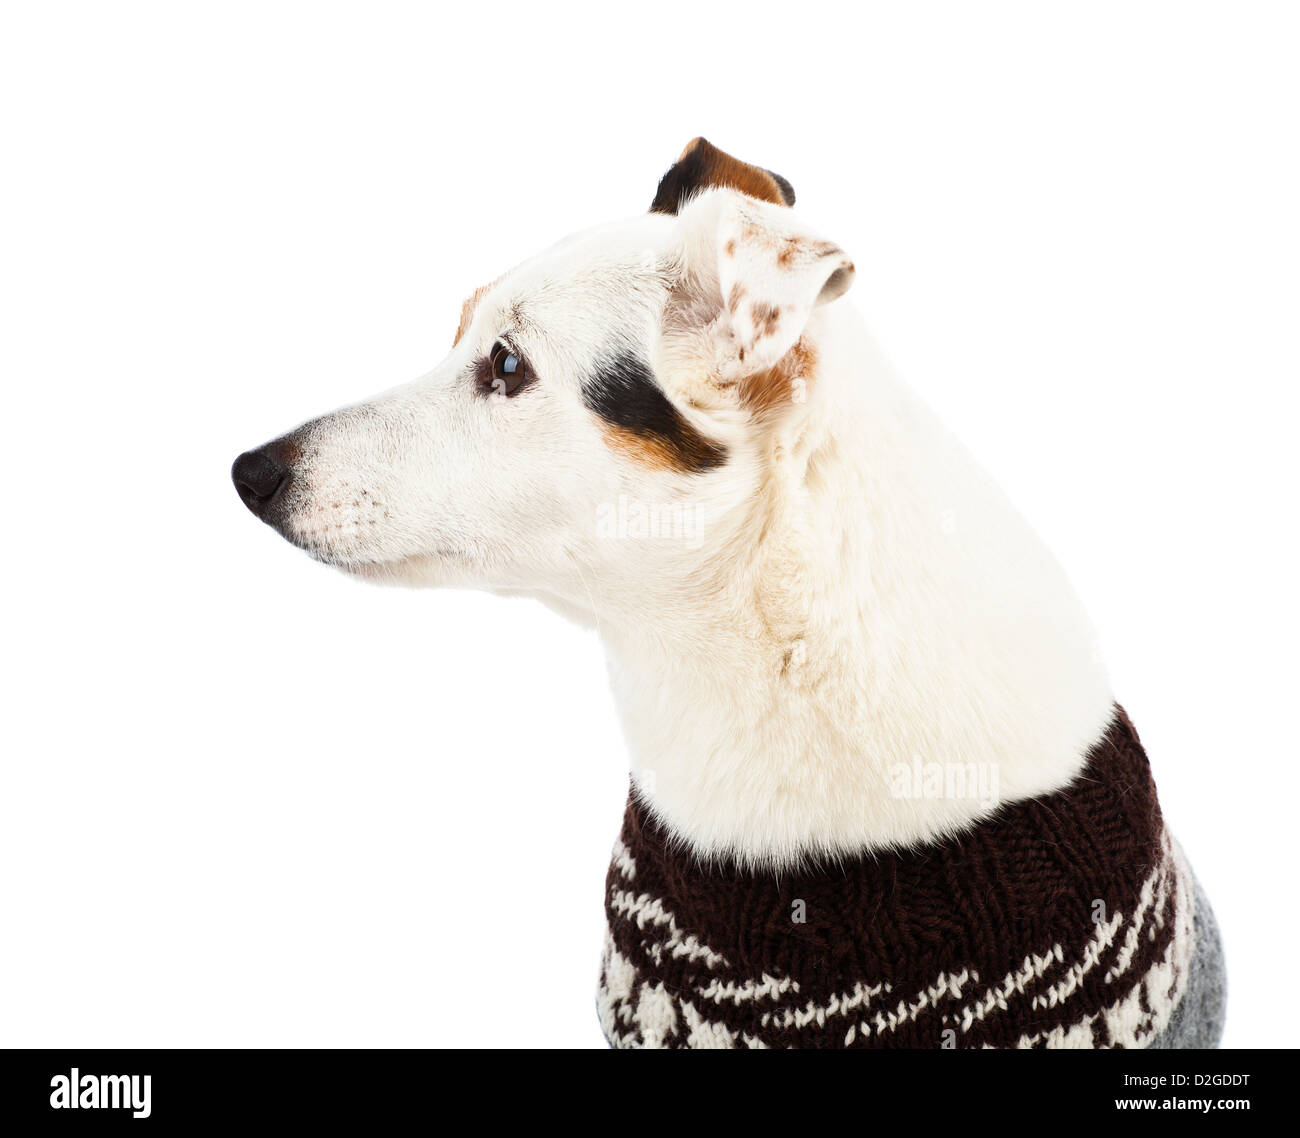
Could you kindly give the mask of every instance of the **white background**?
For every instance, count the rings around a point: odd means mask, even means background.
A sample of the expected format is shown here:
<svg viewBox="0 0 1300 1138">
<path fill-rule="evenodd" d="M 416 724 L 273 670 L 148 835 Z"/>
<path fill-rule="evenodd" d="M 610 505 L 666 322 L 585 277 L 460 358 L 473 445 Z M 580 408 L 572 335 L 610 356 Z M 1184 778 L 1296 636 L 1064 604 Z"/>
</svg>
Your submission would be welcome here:
<svg viewBox="0 0 1300 1138">
<path fill-rule="evenodd" d="M 1093 3 L 713 5 L 7 4 L 0 19 L 4 526 L 3 780 L 0 815 L 0 1044 L 41 1046 L 601 1044 L 593 1003 L 602 925 L 603 876 L 624 799 L 626 761 L 595 640 L 538 607 L 471 594 L 371 589 L 314 564 L 248 515 L 227 479 L 233 456 L 313 415 L 424 373 L 446 352 L 466 292 L 569 231 L 646 208 L 664 169 L 695 134 L 791 179 L 807 219 L 850 250 L 860 270 L 852 295 L 897 366 L 982 458 L 1064 561 L 1097 622 L 1118 695 L 1140 726 L 1170 818 L 1220 914 L 1233 985 L 1225 1045 L 1288 1045 L 1294 1037 L 1297 491 L 1293 442 L 1300 384 L 1296 9 L 1289 5 Z"/>
</svg>

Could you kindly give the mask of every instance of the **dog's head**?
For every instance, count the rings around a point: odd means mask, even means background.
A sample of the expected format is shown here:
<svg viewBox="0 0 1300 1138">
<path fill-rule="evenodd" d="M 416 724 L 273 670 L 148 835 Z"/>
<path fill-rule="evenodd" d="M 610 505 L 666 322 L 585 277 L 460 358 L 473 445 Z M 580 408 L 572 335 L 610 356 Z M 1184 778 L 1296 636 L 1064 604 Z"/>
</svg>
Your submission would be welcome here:
<svg viewBox="0 0 1300 1138">
<path fill-rule="evenodd" d="M 800 414 L 817 390 L 816 309 L 848 289 L 854 268 L 841 249 L 809 231 L 790 210 L 795 194 L 783 178 L 738 161 L 697 138 L 662 179 L 649 214 L 571 237 L 477 290 L 466 300 L 450 353 L 432 373 L 413 383 L 317 419 L 237 459 L 231 473 L 249 510 L 316 558 L 362 577 L 413 584 L 464 584 L 528 592 L 581 606 L 593 575 L 607 588 L 637 589 L 651 572 L 672 583 L 733 526 L 762 479 L 774 426 Z"/>
</svg>

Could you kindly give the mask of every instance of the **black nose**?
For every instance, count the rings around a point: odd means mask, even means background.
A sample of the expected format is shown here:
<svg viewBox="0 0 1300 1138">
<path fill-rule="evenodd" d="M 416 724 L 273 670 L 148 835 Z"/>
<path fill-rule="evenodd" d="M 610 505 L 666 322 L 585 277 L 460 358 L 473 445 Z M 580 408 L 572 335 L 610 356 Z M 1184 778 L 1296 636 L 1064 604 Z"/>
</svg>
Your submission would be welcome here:
<svg viewBox="0 0 1300 1138">
<path fill-rule="evenodd" d="M 274 453 L 272 445 L 240 454 L 232 466 L 232 478 L 240 497 L 248 508 L 257 516 L 263 517 L 270 504 L 288 481 L 290 473 L 288 466 Z"/>
</svg>

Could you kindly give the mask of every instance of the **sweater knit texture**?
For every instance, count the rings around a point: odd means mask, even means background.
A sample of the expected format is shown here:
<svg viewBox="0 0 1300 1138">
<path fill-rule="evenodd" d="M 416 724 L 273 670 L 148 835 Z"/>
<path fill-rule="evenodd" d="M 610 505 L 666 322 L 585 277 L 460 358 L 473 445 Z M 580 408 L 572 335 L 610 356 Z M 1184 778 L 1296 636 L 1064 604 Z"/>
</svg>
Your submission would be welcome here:
<svg viewBox="0 0 1300 1138">
<path fill-rule="evenodd" d="M 706 864 L 668 836 L 636 794 L 631 795 L 607 880 L 607 933 L 597 1005 L 605 1035 L 615 1047 L 885 1048 L 1144 1047 L 1167 1028 L 1187 988 L 1195 947 L 1195 883 L 1180 851 L 1165 829 L 1145 754 L 1127 716 L 1119 708 L 1077 779 L 1054 794 L 1003 806 L 995 815 L 958 836 L 901 852 L 880 851 L 780 873 L 742 869 L 733 863 Z"/>
</svg>

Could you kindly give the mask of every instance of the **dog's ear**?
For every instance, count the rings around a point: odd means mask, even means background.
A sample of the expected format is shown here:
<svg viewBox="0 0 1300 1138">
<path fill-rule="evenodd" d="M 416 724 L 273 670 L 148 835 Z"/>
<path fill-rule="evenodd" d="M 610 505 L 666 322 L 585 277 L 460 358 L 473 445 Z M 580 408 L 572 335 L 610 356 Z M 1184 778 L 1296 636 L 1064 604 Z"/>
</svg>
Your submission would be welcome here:
<svg viewBox="0 0 1300 1138">
<path fill-rule="evenodd" d="M 651 212 L 676 215 L 690 198 L 709 188 L 731 188 L 763 201 L 785 206 L 793 206 L 795 198 L 794 190 L 788 181 L 775 173 L 743 162 L 716 148 L 701 136 L 689 142 L 675 164 L 663 175 L 650 208 Z"/>
<path fill-rule="evenodd" d="M 735 356 L 730 369 L 737 378 L 772 368 L 798 344 L 814 309 L 845 294 L 854 279 L 855 267 L 843 249 L 804 226 L 791 211 L 727 194 L 717 217 L 717 276 L 723 306 L 722 323 Z"/>
</svg>

